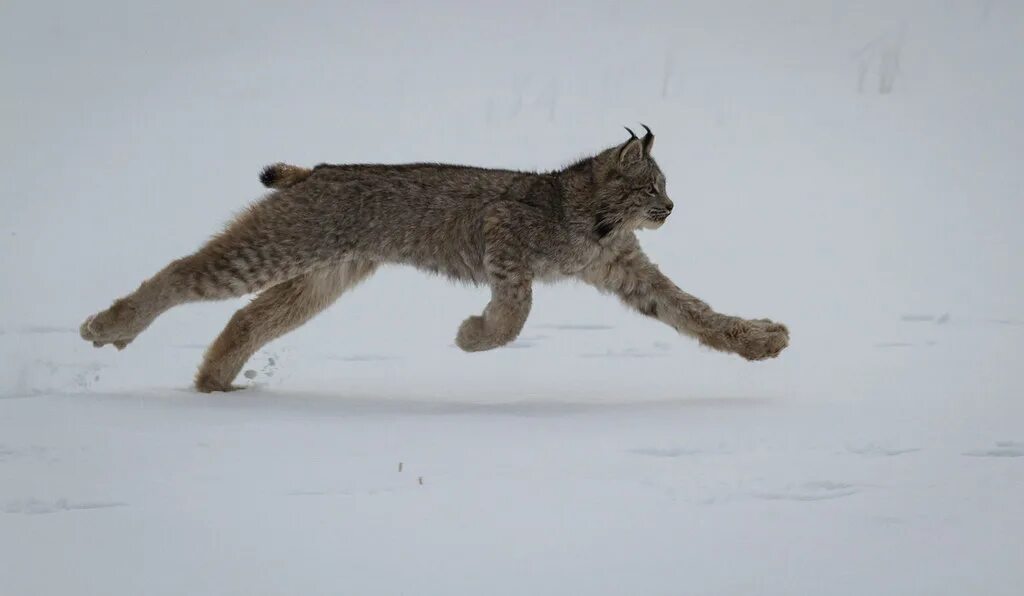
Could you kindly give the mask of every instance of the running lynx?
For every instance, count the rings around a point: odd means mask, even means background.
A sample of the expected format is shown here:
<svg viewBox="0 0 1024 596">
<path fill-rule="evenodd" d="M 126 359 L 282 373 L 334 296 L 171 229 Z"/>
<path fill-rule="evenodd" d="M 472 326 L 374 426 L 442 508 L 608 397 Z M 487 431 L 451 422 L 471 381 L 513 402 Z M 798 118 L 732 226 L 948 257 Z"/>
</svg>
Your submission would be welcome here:
<svg viewBox="0 0 1024 596">
<path fill-rule="evenodd" d="M 275 191 L 254 204 L 193 255 L 173 261 L 135 291 L 82 323 L 81 336 L 98 347 L 111 344 L 122 350 L 167 309 L 186 302 L 224 299 L 260 292 L 251 303 L 238 311 L 208 350 L 194 383 L 202 392 L 227 391 L 247 360 L 264 344 L 300 326 L 374 272 L 381 263 L 406 264 L 455 279 L 491 287 L 491 298 L 481 314 L 467 318 L 457 330 L 456 345 L 468 352 L 495 349 L 516 339 L 530 312 L 533 282 L 577 278 L 619 298 L 628 306 L 698 340 L 703 345 L 754 360 L 776 357 L 788 344 L 788 328 L 766 319 L 748 320 L 717 313 L 705 303 L 675 286 L 642 252 L 635 230 L 661 227 L 674 208 L 665 191 L 665 178 L 651 154 L 655 137 L 648 127 L 642 139 L 631 132 L 628 141 L 549 174 L 428 163 L 401 165 L 319 165 L 311 169 L 282 164 L 266 167 L 259 179 Z"/>
</svg>

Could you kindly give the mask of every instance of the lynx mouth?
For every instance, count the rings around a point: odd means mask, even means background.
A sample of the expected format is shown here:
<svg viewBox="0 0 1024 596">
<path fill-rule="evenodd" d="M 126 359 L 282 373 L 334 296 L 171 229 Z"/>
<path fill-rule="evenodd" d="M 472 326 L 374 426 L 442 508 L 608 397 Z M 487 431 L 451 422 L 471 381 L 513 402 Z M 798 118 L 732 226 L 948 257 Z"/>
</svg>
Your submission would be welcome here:
<svg viewBox="0 0 1024 596">
<path fill-rule="evenodd" d="M 668 213 L 656 214 L 652 214 L 646 214 L 640 225 L 641 229 L 658 229 L 664 224 L 668 217 Z"/>
<path fill-rule="evenodd" d="M 646 213 L 646 218 L 651 222 L 655 224 L 660 225 L 664 223 L 667 219 L 670 213 L 669 211 L 663 210 L 655 211 Z"/>
</svg>

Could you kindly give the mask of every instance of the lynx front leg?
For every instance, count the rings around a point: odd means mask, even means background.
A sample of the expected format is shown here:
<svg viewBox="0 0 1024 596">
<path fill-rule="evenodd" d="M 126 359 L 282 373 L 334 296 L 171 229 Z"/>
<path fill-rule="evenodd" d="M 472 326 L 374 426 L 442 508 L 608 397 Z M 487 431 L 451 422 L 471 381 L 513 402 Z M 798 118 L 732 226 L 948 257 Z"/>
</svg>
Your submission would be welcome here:
<svg viewBox="0 0 1024 596">
<path fill-rule="evenodd" d="M 508 344 L 516 338 L 524 326 L 532 304 L 532 276 L 527 267 L 522 264 L 512 236 L 496 226 L 489 230 L 489 244 L 485 257 L 485 264 L 492 291 L 491 300 L 480 316 L 471 316 L 462 323 L 457 333 L 456 344 L 464 351 L 471 352 L 488 350 Z"/>
<path fill-rule="evenodd" d="M 704 345 L 719 350 L 735 353 L 749 360 L 761 360 L 775 357 L 788 345 L 789 333 L 785 326 L 766 319 L 748 320 L 715 312 L 704 302 L 680 289 L 658 270 L 635 244 L 631 244 L 614 258 L 594 265 L 583 272 L 582 278 L 599 289 L 618 295 L 623 302 L 643 314 L 660 320 L 680 332 L 693 336 Z"/>
<path fill-rule="evenodd" d="M 532 288 L 529 280 L 500 282 L 492 284 L 492 298 L 481 316 L 471 316 L 462 323 L 458 331 L 456 343 L 462 350 L 469 352 L 489 350 L 509 343 L 515 339 L 522 329 L 528 316 L 532 301 Z"/>
</svg>

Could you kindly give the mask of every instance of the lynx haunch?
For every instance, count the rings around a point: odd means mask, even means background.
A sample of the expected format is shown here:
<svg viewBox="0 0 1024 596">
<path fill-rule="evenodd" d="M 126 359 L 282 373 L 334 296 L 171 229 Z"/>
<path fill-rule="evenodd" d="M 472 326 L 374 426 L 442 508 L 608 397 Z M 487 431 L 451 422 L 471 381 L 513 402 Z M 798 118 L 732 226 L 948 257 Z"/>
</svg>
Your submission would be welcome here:
<svg viewBox="0 0 1024 596">
<path fill-rule="evenodd" d="M 748 320 L 715 312 L 705 303 L 674 285 L 642 252 L 634 232 L 661 227 L 674 208 L 665 191 L 665 177 L 651 155 L 655 135 L 646 127 L 643 139 L 630 132 L 630 139 L 561 170 L 539 173 L 426 163 L 402 165 L 319 165 L 311 169 L 282 164 L 266 167 L 259 179 L 275 191 L 254 204 L 193 255 L 173 261 L 133 292 L 81 324 L 80 335 L 98 347 L 111 344 L 122 350 L 167 309 L 186 302 L 224 299 L 259 292 L 252 302 L 238 311 L 208 350 L 194 383 L 201 392 L 227 391 L 247 360 L 263 345 L 305 323 L 385 263 L 407 264 L 457 280 L 490 286 L 491 298 L 481 314 L 467 318 L 457 330 L 456 345 L 468 352 L 489 350 L 512 342 L 523 328 L 531 307 L 533 282 L 575 278 L 616 296 L 636 311 L 662 322 L 712 348 L 755 360 L 775 357 L 789 344 L 788 328 L 766 319 Z"/>
</svg>

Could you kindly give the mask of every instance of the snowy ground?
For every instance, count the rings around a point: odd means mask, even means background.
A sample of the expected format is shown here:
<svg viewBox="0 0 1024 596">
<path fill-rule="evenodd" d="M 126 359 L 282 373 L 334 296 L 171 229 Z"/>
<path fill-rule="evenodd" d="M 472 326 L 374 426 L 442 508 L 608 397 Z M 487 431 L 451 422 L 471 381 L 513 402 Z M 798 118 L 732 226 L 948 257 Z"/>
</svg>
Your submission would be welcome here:
<svg viewBox="0 0 1024 596">
<path fill-rule="evenodd" d="M 17 594 L 1017 594 L 1024 577 L 1024 395 L 1018 375 L 1024 344 L 1024 173 L 1024 9 L 1007 2 L 709 2 L 564 4 L 496 8 L 478 4 L 290 7 L 273 3 L 78 4 L 5 3 L 0 9 L 3 124 L 0 252 L 0 594 Z M 255 175 L 266 162 L 441 161 L 547 169 L 622 139 L 621 124 L 650 123 L 677 210 L 665 228 L 641 236 L 647 251 L 678 284 L 725 312 L 784 321 L 792 330 L 792 346 L 776 360 L 755 364 L 705 350 L 583 286 L 538 287 L 528 328 L 511 348 L 468 356 L 451 345 L 458 323 L 486 303 L 486 290 L 453 286 L 404 269 L 384 270 L 307 327 L 267 347 L 248 365 L 248 392 L 199 396 L 188 387 L 203 350 L 240 302 L 186 306 L 168 313 L 124 352 L 96 351 L 76 337 L 78 322 L 191 248 L 260 191 Z M 894 54 L 899 58 L 891 94 L 878 91 Z"/>
</svg>

